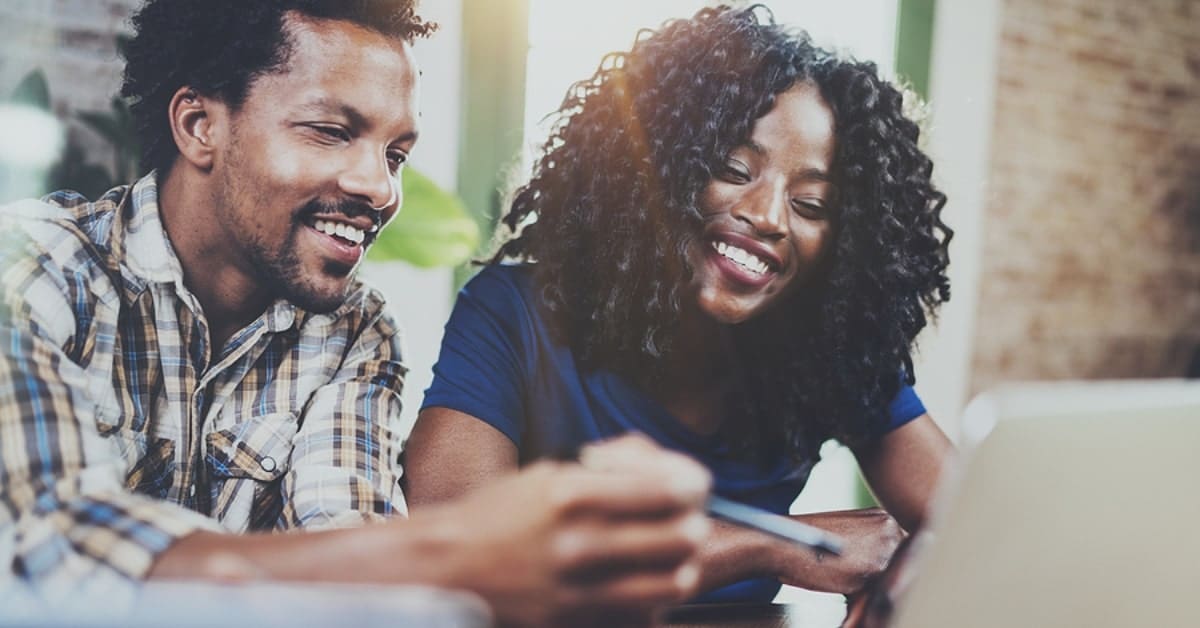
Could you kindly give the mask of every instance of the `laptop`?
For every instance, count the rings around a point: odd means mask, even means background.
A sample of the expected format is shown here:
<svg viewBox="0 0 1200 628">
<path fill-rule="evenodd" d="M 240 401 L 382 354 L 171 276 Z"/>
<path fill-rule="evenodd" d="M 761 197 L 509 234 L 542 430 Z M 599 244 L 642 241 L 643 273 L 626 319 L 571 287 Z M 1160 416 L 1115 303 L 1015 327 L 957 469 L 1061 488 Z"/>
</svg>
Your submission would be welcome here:
<svg viewBox="0 0 1200 628">
<path fill-rule="evenodd" d="M 1200 381 L 1143 381 L 1033 384 L 1010 387 L 984 394 L 970 404 L 964 416 L 962 456 L 957 468 L 944 480 L 931 515 L 931 541 L 922 544 L 912 567 L 913 579 L 899 600 L 891 625 L 901 628 L 955 628 L 1200 626 Z"/>
</svg>

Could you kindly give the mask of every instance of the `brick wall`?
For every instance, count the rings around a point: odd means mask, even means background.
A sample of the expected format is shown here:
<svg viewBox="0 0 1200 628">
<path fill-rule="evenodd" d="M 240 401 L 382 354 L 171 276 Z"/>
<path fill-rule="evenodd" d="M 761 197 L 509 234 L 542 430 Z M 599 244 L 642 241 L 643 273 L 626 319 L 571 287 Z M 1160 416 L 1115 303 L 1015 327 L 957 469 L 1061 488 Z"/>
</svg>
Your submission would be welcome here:
<svg viewBox="0 0 1200 628">
<path fill-rule="evenodd" d="M 1200 0 L 1004 0 L 997 57 L 997 83 L 988 200 L 984 219 L 980 287 L 971 388 L 974 392 L 1003 380 L 1180 376 L 1200 344 Z"/>
</svg>

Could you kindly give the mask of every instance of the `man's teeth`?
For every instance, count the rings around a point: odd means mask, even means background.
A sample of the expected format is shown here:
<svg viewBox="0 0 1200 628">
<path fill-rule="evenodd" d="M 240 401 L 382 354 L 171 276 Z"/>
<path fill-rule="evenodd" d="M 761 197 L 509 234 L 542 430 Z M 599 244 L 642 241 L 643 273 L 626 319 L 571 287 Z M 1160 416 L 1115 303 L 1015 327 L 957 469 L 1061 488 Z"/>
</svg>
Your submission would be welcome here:
<svg viewBox="0 0 1200 628">
<path fill-rule="evenodd" d="M 723 242 L 717 241 L 712 244 L 718 253 L 751 271 L 762 275 L 768 271 L 768 265 L 761 258 L 738 247 Z"/>
<path fill-rule="evenodd" d="M 328 235 L 336 236 L 357 244 L 362 243 L 365 238 L 365 232 L 353 226 L 338 222 L 321 220 L 317 220 L 313 223 L 315 229 Z"/>
</svg>

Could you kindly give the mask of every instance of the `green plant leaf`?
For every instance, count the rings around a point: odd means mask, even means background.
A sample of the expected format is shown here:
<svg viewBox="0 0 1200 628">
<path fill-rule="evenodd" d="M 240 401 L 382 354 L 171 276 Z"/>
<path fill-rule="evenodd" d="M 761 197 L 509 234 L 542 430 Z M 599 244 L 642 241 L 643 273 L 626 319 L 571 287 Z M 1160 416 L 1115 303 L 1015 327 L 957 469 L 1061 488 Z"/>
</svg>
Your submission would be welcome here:
<svg viewBox="0 0 1200 628">
<path fill-rule="evenodd" d="M 403 201 L 401 210 L 395 220 L 381 233 L 369 251 L 369 258 L 379 261 L 400 259 L 419 267 L 453 266 L 467 261 L 475 251 L 480 239 L 478 226 L 468 213 L 462 200 L 455 195 L 442 189 L 429 178 L 411 168 L 406 168 L 402 179 Z"/>
<path fill-rule="evenodd" d="M 14 103 L 29 105 L 50 112 L 51 104 L 47 80 L 44 73 L 39 69 L 28 73 L 13 90 L 9 100 Z"/>
</svg>

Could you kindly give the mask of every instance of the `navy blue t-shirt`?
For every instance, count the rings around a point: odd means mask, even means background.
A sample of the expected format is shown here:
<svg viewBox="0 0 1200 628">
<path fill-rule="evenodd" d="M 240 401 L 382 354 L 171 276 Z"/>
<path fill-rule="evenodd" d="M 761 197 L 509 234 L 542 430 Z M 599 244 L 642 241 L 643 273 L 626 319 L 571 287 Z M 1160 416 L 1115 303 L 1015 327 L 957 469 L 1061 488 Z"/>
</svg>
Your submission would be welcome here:
<svg viewBox="0 0 1200 628">
<path fill-rule="evenodd" d="M 675 419 L 662 406 L 611 371 L 580 370 L 568 346 L 556 342 L 533 297 L 532 274 L 527 266 L 487 266 L 461 290 L 446 329 L 432 384 L 427 391 L 421 408 L 444 407 L 477 417 L 501 431 L 517 445 L 522 464 L 540 457 L 576 450 L 582 444 L 632 431 L 641 431 L 665 447 L 688 454 L 706 466 L 713 475 L 715 493 L 785 515 L 805 484 L 815 460 L 798 463 L 789 458 L 750 461 L 733 455 L 719 435 L 697 435 Z M 738 583 L 706 594 L 698 602 L 771 601 L 780 585 L 770 578 Z M 925 413 L 925 408 L 911 387 L 903 386 L 889 408 L 890 420 L 885 433 Z"/>
</svg>

